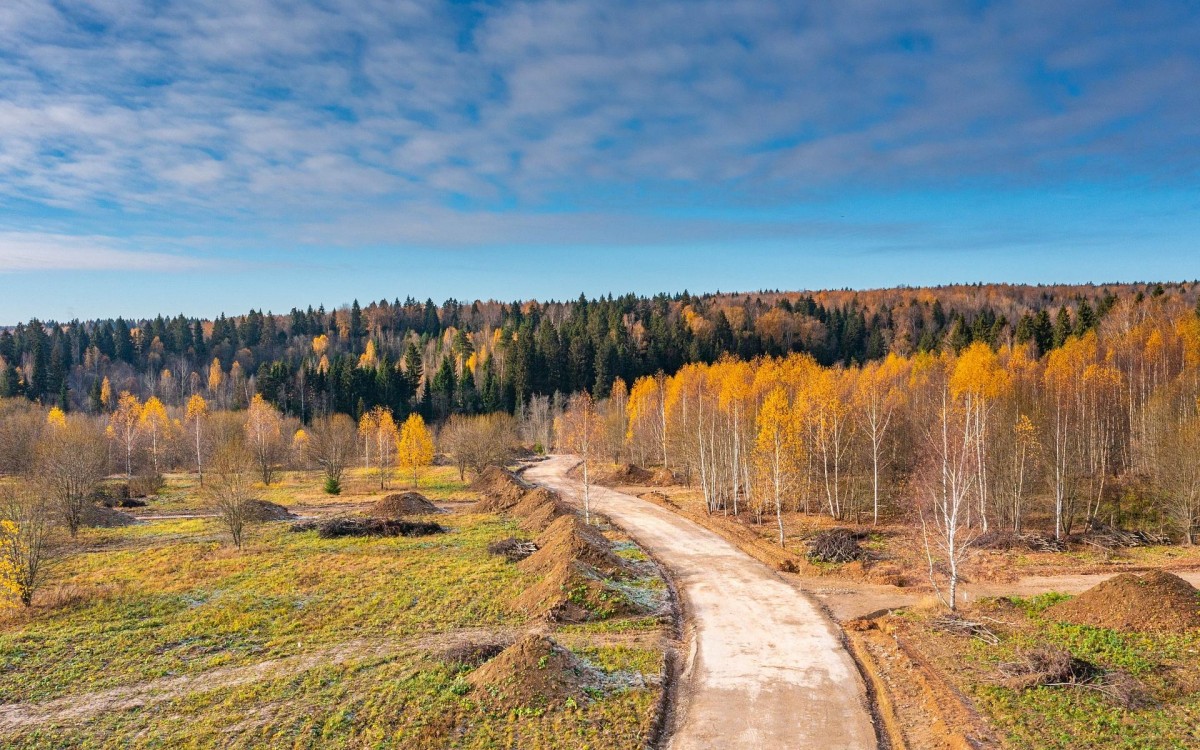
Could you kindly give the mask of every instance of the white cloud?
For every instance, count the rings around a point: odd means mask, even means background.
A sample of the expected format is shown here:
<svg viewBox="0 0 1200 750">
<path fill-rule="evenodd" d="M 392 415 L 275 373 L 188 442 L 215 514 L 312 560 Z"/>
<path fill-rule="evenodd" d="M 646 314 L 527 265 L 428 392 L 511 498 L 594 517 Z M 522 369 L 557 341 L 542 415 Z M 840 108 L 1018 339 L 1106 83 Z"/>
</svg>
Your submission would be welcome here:
<svg viewBox="0 0 1200 750">
<path fill-rule="evenodd" d="M 69 236 L 32 232 L 0 232 L 0 273 L 10 272 L 74 270 L 79 271 L 149 271 L 174 272 L 215 268 L 215 263 L 194 257 L 152 252 L 130 251 L 114 247 L 112 238 L 92 236 Z"/>
<path fill-rule="evenodd" d="M 468 204 L 503 205 L 516 216 L 491 228 L 491 242 L 514 241 L 565 198 L 584 215 L 649 214 L 696 194 L 717 205 L 729 193 L 784 202 L 841 186 L 931 185 L 959 179 L 1033 183 L 1128 174 L 1132 164 L 1144 179 L 1178 179 L 1195 173 L 1200 100 L 1184 95 L 1200 72 L 1193 42 L 1200 32 L 1198 15 L 1171 3 L 1050 3 L 1027 0 L 972 10 L 931 0 L 898 6 L 869 2 L 799 4 L 749 0 L 676 1 L 576 0 L 476 5 L 471 27 L 439 0 L 288 2 L 106 0 L 88 4 L 27 0 L 0 7 L 0 205 L 32 201 L 88 216 L 171 213 L 220 218 L 255 216 L 284 227 L 318 213 L 341 227 L 366 210 L 423 229 L 420 236 L 455 245 L 463 233 L 459 218 L 438 212 L 450 225 L 429 225 L 430 207 Z"/>
</svg>

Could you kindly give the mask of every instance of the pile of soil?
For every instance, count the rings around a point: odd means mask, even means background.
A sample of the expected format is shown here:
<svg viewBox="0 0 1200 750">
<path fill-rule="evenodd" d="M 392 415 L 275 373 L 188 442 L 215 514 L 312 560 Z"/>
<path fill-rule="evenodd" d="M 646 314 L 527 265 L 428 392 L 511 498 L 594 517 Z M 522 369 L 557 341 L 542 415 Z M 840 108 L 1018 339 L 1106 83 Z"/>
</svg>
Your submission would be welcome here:
<svg viewBox="0 0 1200 750">
<path fill-rule="evenodd" d="M 547 573 L 564 561 L 579 562 L 606 575 L 620 574 L 626 571 L 626 564 L 611 551 L 611 544 L 596 528 L 588 525 L 575 515 L 564 515 L 556 520 L 536 539 L 537 551 L 519 564 L 524 571 L 535 573 Z"/>
<path fill-rule="evenodd" d="M 121 507 L 125 508 L 144 507 L 147 503 L 143 500 L 131 497 L 129 484 L 125 482 L 106 482 L 99 485 L 93 490 L 91 499 L 107 508 Z"/>
<path fill-rule="evenodd" d="M 560 708 L 570 699 L 581 703 L 586 696 L 585 688 L 597 681 L 592 671 L 575 656 L 547 636 L 529 635 L 512 645 L 469 675 L 467 679 L 476 690 L 506 709 L 526 707 Z"/>
<path fill-rule="evenodd" d="M 1200 627 L 1200 591 L 1183 579 L 1164 571 L 1151 571 L 1139 576 L 1131 573 L 1118 575 L 1103 582 L 1070 600 L 1062 602 L 1046 610 L 1046 617 L 1059 621 L 1123 631 L 1176 633 Z"/>
<path fill-rule="evenodd" d="M 672 471 L 664 467 L 655 468 L 651 473 L 651 477 L 647 483 L 651 486 L 666 487 L 674 485 L 677 483 L 676 477 Z"/>
<path fill-rule="evenodd" d="M 376 502 L 369 511 L 368 515 L 381 518 L 396 518 L 404 516 L 437 514 L 441 512 L 439 508 L 422 495 L 416 492 L 405 492 L 403 493 L 389 495 Z"/>
<path fill-rule="evenodd" d="M 297 517 L 283 506 L 263 500 L 252 500 L 246 516 L 247 520 L 255 522 L 265 522 L 291 520 Z"/>
<path fill-rule="evenodd" d="M 550 490 L 539 487 L 526 493 L 517 504 L 509 509 L 510 515 L 521 518 L 521 525 L 524 530 L 534 532 L 542 532 L 557 519 L 570 513 L 557 494 Z"/>
<path fill-rule="evenodd" d="M 86 527 L 97 528 L 113 528 L 130 526 L 138 521 L 129 514 L 102 506 L 88 504 L 84 507 L 81 517 L 81 524 Z"/>
<path fill-rule="evenodd" d="M 579 623 L 635 614 L 641 610 L 626 595 L 606 582 L 595 569 L 581 562 L 572 560 L 558 560 L 538 583 L 523 592 L 515 601 L 516 607 L 534 617 L 544 617 L 553 623 Z"/>
<path fill-rule="evenodd" d="M 340 517 L 318 522 L 306 522 L 292 525 L 291 530 L 296 532 L 316 530 L 320 538 L 336 538 L 350 536 L 372 536 L 391 537 L 398 536 L 413 537 L 444 533 L 445 529 L 436 523 L 416 521 L 412 522 L 390 519 Z"/>
<path fill-rule="evenodd" d="M 616 485 L 645 485 L 650 483 L 654 475 L 648 470 L 632 464 L 624 464 L 615 468 L 604 477 L 604 482 Z"/>
<path fill-rule="evenodd" d="M 501 512 L 515 506 L 524 496 L 528 489 L 514 474 L 499 467 L 490 466 L 473 481 L 471 488 L 481 495 L 481 500 L 476 503 L 473 509 L 477 512 Z"/>
</svg>

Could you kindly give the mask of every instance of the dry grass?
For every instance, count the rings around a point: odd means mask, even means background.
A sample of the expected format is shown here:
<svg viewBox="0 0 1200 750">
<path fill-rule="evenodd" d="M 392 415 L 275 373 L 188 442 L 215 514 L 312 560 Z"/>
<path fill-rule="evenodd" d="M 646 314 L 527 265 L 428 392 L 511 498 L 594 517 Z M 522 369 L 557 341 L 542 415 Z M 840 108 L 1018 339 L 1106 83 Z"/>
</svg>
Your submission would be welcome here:
<svg viewBox="0 0 1200 750">
<path fill-rule="evenodd" d="M 464 690 L 467 664 L 449 663 L 438 654 L 403 645 L 417 639 L 473 631 L 508 633 L 530 626 L 527 615 L 512 604 L 540 578 L 486 551 L 491 542 L 522 534 L 517 522 L 484 513 L 457 512 L 440 518 L 448 533 L 422 538 L 319 538 L 316 533 L 289 533 L 285 522 L 252 526 L 243 552 L 230 548 L 213 518 L 178 518 L 81 532 L 78 550 L 59 565 L 54 580 L 30 611 L 7 609 L 0 622 L 0 704 L 86 701 L 99 691 L 143 685 L 158 679 L 194 676 L 187 691 L 142 707 L 108 711 L 87 719 L 6 732 L 0 711 L 0 745 L 7 747 L 406 747 L 641 748 L 651 725 L 659 688 L 625 675 L 602 642 L 590 646 L 596 669 L 613 676 L 607 688 L 575 706 L 558 711 L 502 709 Z M 289 474 L 261 496 L 303 515 L 347 513 L 379 498 L 368 476 L 350 476 L 340 497 L 324 495 L 317 473 Z M 205 510 L 190 475 L 169 475 L 163 493 L 144 510 L 153 514 L 191 514 Z M 424 478 L 419 491 L 438 501 L 475 501 L 449 469 L 436 468 Z M 302 665 L 290 671 L 269 671 L 233 685 L 207 678 L 266 664 Z M 335 661 L 311 657 L 332 650 L 341 654 Z M 357 650 L 360 643 L 391 644 L 386 648 Z M 657 622 L 631 624 L 652 633 Z"/>
</svg>

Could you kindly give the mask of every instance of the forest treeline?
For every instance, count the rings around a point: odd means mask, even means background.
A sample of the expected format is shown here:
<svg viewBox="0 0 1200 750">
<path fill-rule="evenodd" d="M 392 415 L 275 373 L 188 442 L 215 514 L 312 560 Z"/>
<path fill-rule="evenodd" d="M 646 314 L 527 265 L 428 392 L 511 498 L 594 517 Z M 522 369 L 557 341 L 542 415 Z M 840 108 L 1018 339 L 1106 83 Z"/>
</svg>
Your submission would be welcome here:
<svg viewBox="0 0 1200 750">
<path fill-rule="evenodd" d="M 1028 526 L 1060 540 L 1082 525 L 1139 526 L 1190 544 L 1200 532 L 1200 312 L 1196 284 L 1035 292 L 1027 287 L 851 293 L 582 300 L 570 304 L 376 305 L 334 312 L 293 313 L 294 329 L 277 316 L 143 322 L 134 330 L 122 321 L 20 326 L 2 335 L 6 391 L 0 398 L 0 474 L 25 476 L 25 495 L 5 493 L 7 520 L 26 513 L 0 540 L 51 519 L 74 533 L 94 505 L 103 477 L 124 473 L 132 493 L 153 492 L 164 471 L 194 470 L 224 517 L 239 518 L 256 491 L 285 469 L 321 469 L 326 492 L 337 494 L 346 467 L 364 466 L 384 489 L 398 471 L 417 473 L 440 453 L 463 473 L 506 463 L 521 449 L 570 451 L 583 457 L 584 474 L 598 462 L 665 467 L 676 480 L 699 488 L 709 512 L 774 520 L 785 545 L 787 513 L 825 514 L 841 522 L 905 521 L 919 526 L 933 567 L 949 569 L 951 605 L 961 558 L 982 533 L 1025 534 Z M 845 349 L 848 326 L 861 344 Z"/>
<path fill-rule="evenodd" d="M 515 412 L 533 396 L 580 392 L 606 395 L 618 378 L 628 382 L 660 372 L 670 375 L 690 363 L 712 363 L 727 355 L 742 359 L 803 353 L 825 366 L 863 364 L 889 355 L 962 349 L 977 341 L 995 347 L 1031 343 L 1039 356 L 1100 325 L 1117 303 L 1196 305 L 1197 284 L 1105 286 L 959 286 L 939 288 L 825 292 L 606 297 L 565 302 L 483 302 L 381 301 L 334 310 L 295 309 L 283 316 L 254 310 L 244 315 L 206 320 L 185 317 L 25 323 L 0 331 L 0 397 L 22 397 L 68 411 L 106 412 L 115 408 L 115 394 L 126 392 L 181 408 L 192 394 L 203 393 L 217 408 L 246 409 L 256 393 L 305 423 L 317 415 L 340 412 L 356 418 L 380 405 L 402 419 L 413 411 L 434 422 L 456 413 Z"/>
</svg>

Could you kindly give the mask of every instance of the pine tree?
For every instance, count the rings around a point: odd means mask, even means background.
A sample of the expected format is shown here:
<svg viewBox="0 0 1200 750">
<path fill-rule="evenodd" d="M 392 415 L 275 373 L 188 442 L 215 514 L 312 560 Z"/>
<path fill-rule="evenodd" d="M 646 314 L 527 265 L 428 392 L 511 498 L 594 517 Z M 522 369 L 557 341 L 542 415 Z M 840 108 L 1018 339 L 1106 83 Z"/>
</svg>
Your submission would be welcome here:
<svg viewBox="0 0 1200 750">
<path fill-rule="evenodd" d="M 1059 309 L 1055 323 L 1052 342 L 1052 348 L 1056 349 L 1061 347 L 1073 333 L 1074 329 L 1069 310 L 1064 306 Z"/>
</svg>

